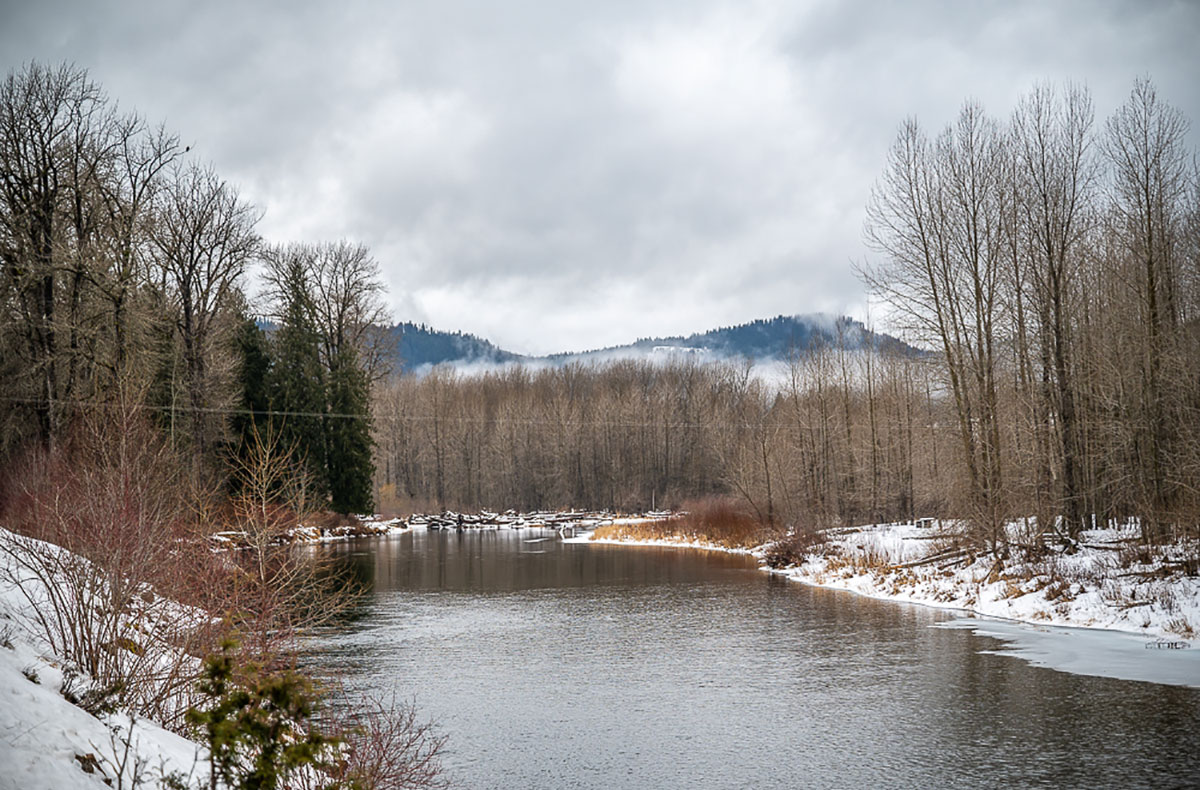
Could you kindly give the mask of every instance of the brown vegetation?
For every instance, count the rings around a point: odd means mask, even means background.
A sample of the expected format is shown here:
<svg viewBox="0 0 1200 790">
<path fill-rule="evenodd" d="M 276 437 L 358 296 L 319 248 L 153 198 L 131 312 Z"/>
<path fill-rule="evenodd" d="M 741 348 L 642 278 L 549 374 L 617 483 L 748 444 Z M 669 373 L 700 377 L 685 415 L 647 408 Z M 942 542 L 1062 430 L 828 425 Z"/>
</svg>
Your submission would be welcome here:
<svg viewBox="0 0 1200 790">
<path fill-rule="evenodd" d="M 753 548 L 762 544 L 772 533 L 743 502 L 726 496 L 688 501 L 680 512 L 668 518 L 604 525 L 597 528 L 592 535 L 594 539 L 687 541 L 708 543 L 727 548 Z"/>
<path fill-rule="evenodd" d="M 32 449 L 20 464 L 9 468 L 0 484 L 0 517 L 13 534 L 0 543 L 12 575 L 38 616 L 40 635 L 82 675 L 89 677 L 116 702 L 174 727 L 194 690 L 198 660 L 232 630 L 241 633 L 244 649 L 266 665 L 288 663 L 292 638 L 297 630 L 329 619 L 352 603 L 352 589 L 315 562 L 297 556 L 291 548 L 265 542 L 249 551 L 213 554 L 206 537 L 220 527 L 240 526 L 244 534 L 254 533 L 248 520 L 218 521 L 239 508 L 220 504 L 220 494 L 190 487 L 189 461 L 170 450 L 164 437 L 139 414 L 127 414 L 123 420 L 81 421 L 69 439 L 51 450 Z"/>
</svg>

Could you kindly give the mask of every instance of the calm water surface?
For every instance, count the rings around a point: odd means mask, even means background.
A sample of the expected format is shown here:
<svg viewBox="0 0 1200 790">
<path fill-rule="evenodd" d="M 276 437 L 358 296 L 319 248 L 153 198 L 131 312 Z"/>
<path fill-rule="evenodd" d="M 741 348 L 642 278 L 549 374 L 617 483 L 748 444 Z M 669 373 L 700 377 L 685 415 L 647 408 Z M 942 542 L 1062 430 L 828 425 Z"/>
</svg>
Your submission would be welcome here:
<svg viewBox="0 0 1200 790">
<path fill-rule="evenodd" d="M 758 571 L 750 558 L 701 551 L 560 543 L 551 533 L 528 531 L 417 532 L 323 547 L 371 584 L 371 592 L 351 623 L 309 640 L 307 659 L 341 675 L 352 688 L 391 692 L 411 699 L 451 737 L 445 763 L 457 788 L 567 788 L 1200 787 L 1200 690 L 1061 673 L 982 651 L 998 647 L 996 640 L 961 630 L 928 627 L 952 616 L 930 608 L 884 602 L 788 582 Z"/>
</svg>

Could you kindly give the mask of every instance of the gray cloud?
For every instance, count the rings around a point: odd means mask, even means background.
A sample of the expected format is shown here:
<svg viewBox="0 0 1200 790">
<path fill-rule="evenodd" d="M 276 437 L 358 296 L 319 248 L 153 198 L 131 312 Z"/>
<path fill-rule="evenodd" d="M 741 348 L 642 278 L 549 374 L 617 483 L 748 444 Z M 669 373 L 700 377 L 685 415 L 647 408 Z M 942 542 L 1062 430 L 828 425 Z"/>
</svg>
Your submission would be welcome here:
<svg viewBox="0 0 1200 790">
<path fill-rule="evenodd" d="M 7 70 L 29 59 L 76 61 L 126 106 L 167 124 L 267 211 L 261 230 L 274 240 L 348 237 L 371 245 L 392 289 L 396 317 L 475 332 L 516 351 L 541 352 L 602 346 L 654 334 L 678 334 L 775 314 L 814 311 L 864 313 L 867 299 L 849 264 L 867 254 L 860 240 L 863 205 L 899 121 L 910 114 L 938 128 L 969 95 L 1000 116 L 1038 79 L 1077 79 L 1090 85 L 1101 117 L 1121 102 L 1136 75 L 1151 74 L 1167 98 L 1200 122 L 1193 82 L 1200 65 L 1194 42 L 1200 11 L 1193 3 L 1085 2 L 1044 4 L 707 2 L 515 3 L 70 3 L 47 1 L 0 5 L 0 51 Z"/>
</svg>

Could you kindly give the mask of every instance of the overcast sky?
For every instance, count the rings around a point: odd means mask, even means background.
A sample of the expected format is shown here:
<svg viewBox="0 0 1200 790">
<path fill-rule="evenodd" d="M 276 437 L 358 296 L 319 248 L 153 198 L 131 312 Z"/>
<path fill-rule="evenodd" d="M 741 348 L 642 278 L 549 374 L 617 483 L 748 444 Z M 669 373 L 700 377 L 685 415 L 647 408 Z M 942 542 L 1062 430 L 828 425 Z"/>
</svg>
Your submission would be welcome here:
<svg viewBox="0 0 1200 790">
<path fill-rule="evenodd" d="M 1099 122 L 1125 99 L 1136 75 L 1150 75 L 1166 98 L 1200 124 L 1200 2 L 708 2 L 663 0 L 419 2 L 229 2 L 0 0 L 0 58 L 6 72 L 31 59 L 76 62 L 122 104 L 170 127 L 266 212 L 259 231 L 271 241 L 349 239 L 369 244 L 385 275 L 395 318 L 477 333 L 515 352 L 538 353 L 599 347 L 653 335 L 682 334 L 774 315 L 823 311 L 865 317 L 868 299 L 850 264 L 869 255 L 862 242 L 863 207 L 901 119 L 912 114 L 933 131 L 950 121 L 968 96 L 1002 117 L 1037 80 L 1078 79 L 1092 89 Z"/>
</svg>

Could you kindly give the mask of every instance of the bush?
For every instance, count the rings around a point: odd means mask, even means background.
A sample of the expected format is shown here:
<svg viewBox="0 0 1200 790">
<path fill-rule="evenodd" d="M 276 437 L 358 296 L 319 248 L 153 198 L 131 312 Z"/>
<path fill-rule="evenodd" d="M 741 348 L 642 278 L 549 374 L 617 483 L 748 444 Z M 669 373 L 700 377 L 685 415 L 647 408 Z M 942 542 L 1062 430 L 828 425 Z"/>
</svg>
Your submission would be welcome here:
<svg viewBox="0 0 1200 790">
<path fill-rule="evenodd" d="M 594 537 L 601 539 L 647 540 L 679 540 L 705 542 L 729 548 L 754 548 L 767 540 L 770 533 L 749 508 L 741 500 L 725 497 L 711 497 L 684 503 L 684 509 L 678 514 L 669 518 L 631 524 L 617 524 L 600 527 L 594 533 Z"/>
<path fill-rule="evenodd" d="M 212 531 L 232 527 L 261 539 L 279 519 L 294 518 L 294 511 L 264 495 L 255 501 L 245 492 L 230 503 L 214 491 L 193 488 L 187 462 L 175 454 L 159 431 L 135 414 L 113 419 L 83 420 L 66 440 L 50 452 L 36 448 L 6 470 L 0 485 L 0 516 L 15 532 L 0 531 L 0 580 L 10 583 L 28 604 L 33 632 L 80 676 L 76 698 L 93 710 L 124 707 L 175 730 L 184 729 L 183 714 L 193 702 L 203 656 L 213 651 L 232 626 L 248 636 L 243 651 L 269 667 L 286 663 L 297 630 L 327 621 L 353 603 L 353 588 L 319 563 L 264 538 L 253 542 L 249 550 L 214 554 L 205 539 Z M 262 475 L 281 475 L 287 468 L 287 457 L 259 459 Z"/>
<path fill-rule="evenodd" d="M 808 525 L 799 525 L 794 527 L 782 538 L 767 544 L 763 560 L 769 568 L 778 569 L 796 566 L 805 561 L 809 555 L 815 553 L 825 542 L 824 533 Z"/>
<path fill-rule="evenodd" d="M 97 710 L 120 705 L 170 726 L 177 725 L 190 700 L 199 663 L 193 656 L 204 654 L 211 644 L 210 617 L 175 601 L 198 597 L 197 591 L 213 589 L 221 571 L 212 553 L 192 551 L 195 535 L 188 525 L 187 489 L 183 469 L 160 435 L 140 418 L 85 421 L 53 451 L 36 450 L 8 469 L 3 484 L 3 521 L 18 533 L 0 531 L 1 576 L 26 600 L 31 616 L 29 626 L 42 641 L 92 686 L 78 691 Z"/>
<path fill-rule="evenodd" d="M 272 790 L 287 785 L 290 778 L 306 768 L 328 774 L 334 771 L 340 740 L 323 734 L 309 723 L 317 706 L 311 685 L 303 676 L 293 672 L 265 673 L 251 663 L 235 674 L 236 642 L 226 639 L 219 650 L 205 659 L 199 690 L 207 706 L 187 710 L 187 721 L 200 731 L 210 755 L 209 790 L 223 787 L 232 790 Z M 329 788 L 353 786 L 345 784 L 325 784 Z"/>
<path fill-rule="evenodd" d="M 387 698 L 369 697 L 364 700 L 346 703 L 343 716 L 335 722 L 343 742 L 342 758 L 334 777 L 364 790 L 436 790 L 449 785 L 442 775 L 440 755 L 446 741 L 445 736 L 437 736 L 430 724 L 417 722 L 415 706 L 401 702 L 394 696 Z"/>
</svg>

